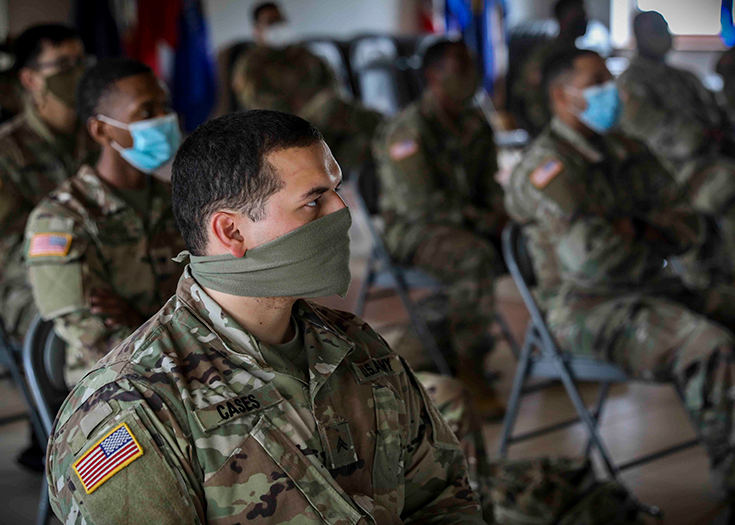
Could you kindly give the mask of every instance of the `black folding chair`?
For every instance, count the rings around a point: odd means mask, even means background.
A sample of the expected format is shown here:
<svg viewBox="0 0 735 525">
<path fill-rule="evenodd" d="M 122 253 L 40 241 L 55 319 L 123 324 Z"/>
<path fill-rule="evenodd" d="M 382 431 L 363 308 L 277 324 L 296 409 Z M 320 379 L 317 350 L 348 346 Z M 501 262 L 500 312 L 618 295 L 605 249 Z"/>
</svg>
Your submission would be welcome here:
<svg viewBox="0 0 735 525">
<path fill-rule="evenodd" d="M 520 357 L 506 413 L 499 452 L 501 457 L 506 457 L 510 445 L 562 429 L 581 422 L 589 436 L 584 455 L 589 456 L 593 447 L 597 450 L 610 477 L 618 480 L 620 473 L 697 445 L 702 441 L 698 438 L 619 464 L 614 462 L 599 433 L 599 425 L 611 383 L 623 383 L 632 381 L 619 367 L 605 361 L 564 351 L 559 348 L 546 323 L 544 315 L 535 300 L 531 290 L 536 284 L 532 263 L 526 249 L 522 228 L 517 224 L 509 223 L 504 230 L 502 241 L 504 258 L 531 317 L 520 353 Z M 519 435 L 513 435 L 521 399 L 525 395 L 556 385 L 561 381 L 577 413 L 578 417 Z M 580 381 L 600 383 L 596 407 L 591 412 L 585 404 L 577 387 Z M 655 515 L 661 511 L 654 507 L 646 507 L 646 511 Z M 679 397 L 683 402 L 683 392 L 674 382 L 674 387 Z M 527 385 L 530 379 L 544 379 L 545 381 Z"/>
<path fill-rule="evenodd" d="M 312 38 L 303 42 L 303 45 L 312 53 L 325 61 L 332 69 L 339 82 L 341 93 L 349 97 L 354 96 L 354 89 L 352 76 L 346 54 L 345 44 L 329 38 Z"/>
<path fill-rule="evenodd" d="M 26 336 L 23 347 L 23 362 L 31 392 L 37 408 L 42 424 L 42 430 L 38 437 L 42 445 L 46 444 L 53 430 L 53 422 L 58 411 L 69 392 L 63 376 L 66 347 L 65 342 L 58 337 L 54 331 L 52 321 L 45 321 L 39 316 L 33 322 Z M 50 514 L 50 508 L 46 478 L 43 475 L 37 525 L 45 525 L 48 521 Z"/>
</svg>

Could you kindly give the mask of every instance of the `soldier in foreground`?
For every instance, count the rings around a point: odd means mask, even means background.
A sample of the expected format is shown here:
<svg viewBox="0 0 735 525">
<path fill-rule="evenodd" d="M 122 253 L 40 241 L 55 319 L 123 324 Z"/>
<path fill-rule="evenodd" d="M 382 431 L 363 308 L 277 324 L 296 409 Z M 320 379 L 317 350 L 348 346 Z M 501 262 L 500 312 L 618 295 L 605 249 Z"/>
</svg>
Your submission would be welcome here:
<svg viewBox="0 0 735 525">
<path fill-rule="evenodd" d="M 523 122 L 520 123 L 534 136 L 538 135 L 550 121 L 551 115 L 547 99 L 542 84 L 542 74 L 543 68 L 549 57 L 567 48 L 574 48 L 576 39 L 585 35 L 588 22 L 584 0 L 558 0 L 554 6 L 554 17 L 558 23 L 559 33 L 554 39 L 543 43 L 534 48 L 523 65 L 520 76 L 513 86 L 513 96 L 520 101 Z"/>
<path fill-rule="evenodd" d="M 96 362 L 158 310 L 175 291 L 181 268 L 171 259 L 185 247 L 173 218 L 170 187 L 149 174 L 172 159 L 181 141 L 178 120 L 170 110 L 168 96 L 149 67 L 131 59 L 110 59 L 99 63 L 86 72 L 79 86 L 79 116 L 88 127 L 91 137 L 101 146 L 101 154 L 95 166 L 84 165 L 75 176 L 56 189 L 33 210 L 26 228 L 26 260 L 37 308 L 45 319 L 53 319 L 56 332 L 68 343 L 65 376 L 68 385 L 74 385 Z"/>
<path fill-rule="evenodd" d="M 233 88 L 242 109 L 268 109 L 292 113 L 309 121 L 321 131 L 335 158 L 345 173 L 349 173 L 371 159 L 370 145 L 375 131 L 381 121 L 380 114 L 343 97 L 339 92 L 337 80 L 330 66 L 303 46 L 297 45 L 287 37 L 290 24 L 277 4 L 269 2 L 257 5 L 253 11 L 254 34 L 257 45 L 245 52 L 235 64 L 232 75 Z"/>
<path fill-rule="evenodd" d="M 18 37 L 15 45 L 16 61 L 14 68 L 24 92 L 24 111 L 0 127 L 0 320 L 4 334 L 13 344 L 20 345 L 36 312 L 26 270 L 23 264 L 23 232 L 31 210 L 49 192 L 62 182 L 73 175 L 81 163 L 92 160 L 96 149 L 83 126 L 79 125 L 74 106 L 74 97 L 77 82 L 83 72 L 85 63 L 84 48 L 76 32 L 71 28 L 60 25 L 43 25 L 30 28 Z M 43 471 L 43 449 L 34 442 L 17 458 L 20 464 L 33 470 Z"/>
<path fill-rule="evenodd" d="M 172 172 L 174 212 L 191 255 L 176 293 L 160 312 L 102 360 L 74 389 L 59 413 L 49 448 L 47 472 L 53 509 L 64 522 L 97 524 L 280 523 L 296 520 L 300 523 L 483 523 L 458 442 L 410 370 L 365 323 L 351 315 L 321 307 L 299 298 L 345 294 L 349 285 L 349 212 L 336 192 L 342 173 L 318 131 L 300 117 L 269 111 L 253 111 L 223 116 L 200 127 L 181 145 Z"/>
<path fill-rule="evenodd" d="M 618 80 L 621 98 L 624 104 L 621 127 L 624 132 L 646 143 L 674 174 L 694 207 L 713 216 L 717 221 L 728 250 L 726 268 L 712 267 L 713 271 L 726 271 L 725 278 L 730 279 L 735 275 L 732 264 L 735 256 L 735 160 L 734 135 L 726 115 L 719 106 L 715 97 L 694 74 L 665 64 L 665 58 L 673 43 L 666 20 L 658 13 L 652 11 L 639 14 L 634 21 L 634 30 L 638 47 L 638 55 Z"/>
<path fill-rule="evenodd" d="M 480 80 L 469 51 L 463 42 L 441 41 L 430 46 L 425 53 L 422 66 L 427 87 L 421 98 L 387 124 L 374 142 L 381 186 L 381 212 L 386 222 L 385 239 L 392 256 L 401 263 L 419 267 L 447 284 L 447 291 L 423 301 L 421 307 L 428 319 L 448 320 L 450 341 L 437 340 L 454 354 L 458 373 L 481 403 L 481 410 L 489 417 L 502 416 L 502 408 L 482 376 L 484 356 L 492 349 L 492 338 L 488 333 L 494 314 L 494 279 L 503 272 L 504 266 L 496 248 L 505 219 L 502 188 L 493 179 L 498 169 L 493 133 L 481 110 L 469 106 Z"/>
<path fill-rule="evenodd" d="M 506 195 L 506 207 L 513 218 L 523 224 L 539 284 L 536 294 L 541 300 L 551 329 L 563 349 L 612 361 L 636 379 L 675 382 L 683 391 L 687 406 L 698 426 L 718 482 L 729 494 L 735 487 L 729 439 L 732 433 L 733 401 L 731 396 L 734 340 L 732 333 L 710 318 L 732 327 L 732 302 L 692 292 L 665 268 L 665 262 L 701 242 L 703 218 L 688 207 L 679 205 L 671 176 L 642 142 L 611 131 L 620 115 L 617 89 L 602 58 L 592 51 L 573 51 L 553 57 L 545 73 L 554 116 L 551 126 L 534 142 L 512 176 Z"/>
</svg>

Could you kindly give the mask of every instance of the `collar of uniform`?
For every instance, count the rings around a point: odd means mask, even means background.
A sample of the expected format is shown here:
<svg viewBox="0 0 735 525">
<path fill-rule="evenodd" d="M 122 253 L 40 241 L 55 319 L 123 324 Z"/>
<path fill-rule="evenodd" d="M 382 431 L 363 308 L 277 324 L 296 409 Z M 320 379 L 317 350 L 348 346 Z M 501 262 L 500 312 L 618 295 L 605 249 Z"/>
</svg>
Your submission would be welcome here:
<svg viewBox="0 0 735 525">
<path fill-rule="evenodd" d="M 301 322 L 304 329 L 304 341 L 309 359 L 310 374 L 309 379 L 312 396 L 316 393 L 334 371 L 342 360 L 354 349 L 354 344 L 349 341 L 343 333 L 318 312 L 305 300 L 298 300 L 294 306 L 293 312 Z M 177 297 L 189 307 L 205 325 L 221 339 L 231 342 L 237 350 L 231 350 L 241 356 L 244 354 L 251 358 L 258 367 L 270 370 L 271 368 L 263 356 L 260 341 L 244 329 L 212 299 L 191 275 L 188 265 L 184 271 L 177 288 Z"/>
<path fill-rule="evenodd" d="M 88 199 L 96 204 L 105 215 L 112 215 L 131 206 L 124 199 L 117 195 L 111 187 L 105 181 L 100 178 L 95 169 L 88 165 L 83 165 L 77 173 L 77 178 L 84 183 L 77 185 L 80 192 Z M 165 194 L 168 190 L 166 186 L 151 176 L 148 181 L 151 186 L 151 207 L 149 211 L 149 216 L 145 218 L 150 225 L 154 224 L 165 212 L 167 200 Z"/>
<path fill-rule="evenodd" d="M 571 145 L 583 156 L 590 162 L 595 163 L 602 161 L 605 156 L 583 136 L 560 120 L 554 116 L 551 123 L 551 128 L 552 132 L 559 136 Z"/>
</svg>

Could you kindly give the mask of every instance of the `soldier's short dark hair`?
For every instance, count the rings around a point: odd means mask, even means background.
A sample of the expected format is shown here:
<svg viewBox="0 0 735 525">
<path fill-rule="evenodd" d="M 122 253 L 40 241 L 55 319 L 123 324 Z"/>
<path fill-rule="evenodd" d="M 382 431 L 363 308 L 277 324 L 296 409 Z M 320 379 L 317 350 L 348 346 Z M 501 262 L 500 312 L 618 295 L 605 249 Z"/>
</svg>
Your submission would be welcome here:
<svg viewBox="0 0 735 525">
<path fill-rule="evenodd" d="M 267 159 L 268 155 L 279 150 L 309 146 L 323 140 L 322 134 L 307 121 L 291 114 L 268 110 L 252 110 L 226 115 L 212 120 L 198 127 L 181 145 L 173 163 L 172 180 L 173 211 L 188 250 L 195 255 L 204 255 L 207 244 L 207 222 L 213 213 L 224 209 L 240 211 L 254 221 L 264 219 L 267 200 L 285 185 Z"/>
<path fill-rule="evenodd" d="M 85 122 L 91 117 L 104 112 L 103 108 L 108 97 L 113 92 L 115 83 L 122 79 L 142 74 L 153 74 L 151 68 L 141 62 L 127 58 L 108 58 L 100 61 L 86 71 L 77 87 L 77 111 L 81 122 Z"/>
<path fill-rule="evenodd" d="M 466 47 L 466 45 L 463 41 L 443 38 L 433 43 L 427 47 L 423 54 L 421 66 L 421 71 L 425 78 L 425 76 L 427 71 L 439 65 L 446 56 L 448 52 L 452 47 L 457 46 Z"/>
<path fill-rule="evenodd" d="M 563 18 L 567 11 L 584 5 L 584 0 L 559 0 L 554 4 L 553 13 L 555 18 L 558 22 Z"/>
<path fill-rule="evenodd" d="M 280 10 L 277 4 L 273 2 L 263 2 L 258 4 L 253 8 L 252 15 L 252 20 L 254 24 L 257 24 L 261 14 L 265 11 L 269 9 Z"/>
<path fill-rule="evenodd" d="M 552 54 L 547 60 L 542 69 L 542 84 L 544 92 L 548 101 L 549 92 L 552 86 L 563 77 L 573 71 L 575 60 L 580 57 L 590 55 L 601 56 L 593 50 L 579 49 L 572 47 L 567 47 Z"/>
<path fill-rule="evenodd" d="M 18 70 L 25 67 L 34 67 L 38 58 L 42 53 L 44 44 L 58 45 L 69 40 L 80 39 L 78 32 L 74 29 L 68 26 L 60 24 L 43 24 L 33 26 L 25 30 L 17 39 L 14 44 L 15 60 L 14 68 Z"/>
</svg>

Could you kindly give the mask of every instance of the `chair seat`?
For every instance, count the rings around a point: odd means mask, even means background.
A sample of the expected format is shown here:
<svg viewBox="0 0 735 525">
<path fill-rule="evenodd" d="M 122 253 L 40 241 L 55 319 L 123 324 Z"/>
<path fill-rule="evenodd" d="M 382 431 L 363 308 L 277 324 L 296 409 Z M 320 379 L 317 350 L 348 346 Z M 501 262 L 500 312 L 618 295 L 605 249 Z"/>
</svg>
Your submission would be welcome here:
<svg viewBox="0 0 735 525">
<path fill-rule="evenodd" d="M 433 289 L 442 287 L 442 283 L 421 270 L 416 268 L 412 268 L 400 267 L 399 269 L 403 276 L 406 283 L 409 288 L 431 288 Z M 374 278 L 373 285 L 379 287 L 392 287 L 396 284 L 391 272 L 386 269 L 376 273 Z"/>
<path fill-rule="evenodd" d="M 602 382 L 614 383 L 630 381 L 630 379 L 618 366 L 595 358 L 567 354 L 562 357 L 570 368 L 575 379 L 579 381 Z M 557 363 L 556 359 L 549 357 L 542 357 L 533 360 L 530 364 L 529 376 L 537 378 L 554 379 L 560 379 L 561 375 Z"/>
</svg>

